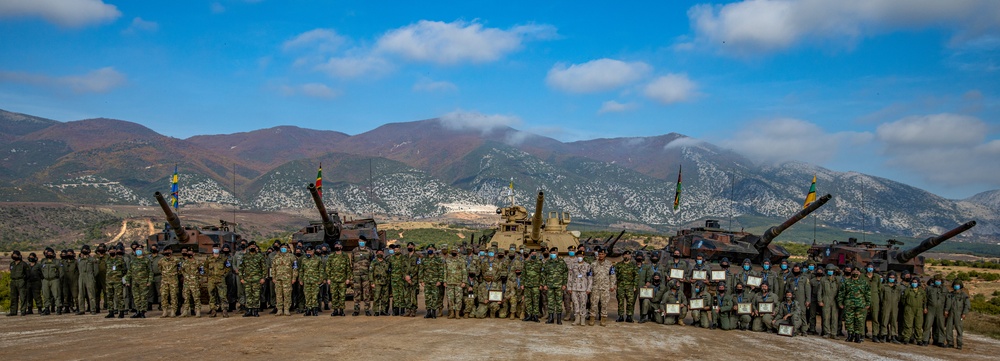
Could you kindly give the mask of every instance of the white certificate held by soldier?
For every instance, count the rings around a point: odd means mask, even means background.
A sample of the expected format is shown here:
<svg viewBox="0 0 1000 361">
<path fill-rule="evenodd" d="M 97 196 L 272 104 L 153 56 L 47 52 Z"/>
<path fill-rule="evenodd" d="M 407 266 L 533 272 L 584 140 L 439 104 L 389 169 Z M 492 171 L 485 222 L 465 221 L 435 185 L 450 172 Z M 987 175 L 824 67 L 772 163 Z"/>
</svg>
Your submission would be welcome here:
<svg viewBox="0 0 1000 361">
<path fill-rule="evenodd" d="M 737 306 L 737 314 L 752 314 L 753 306 L 753 304 L 748 302 L 744 302 L 742 303 L 738 303 Z"/>
<path fill-rule="evenodd" d="M 763 314 L 768 314 L 773 313 L 773 303 L 758 303 L 758 313 Z"/>
<path fill-rule="evenodd" d="M 724 271 L 712 271 L 711 274 L 711 280 L 714 281 L 725 281 L 726 279 L 726 272 Z"/>
<path fill-rule="evenodd" d="M 642 299 L 650 299 L 654 297 L 654 289 L 649 287 L 641 287 L 639 290 L 639 298 Z"/>
<path fill-rule="evenodd" d="M 683 279 L 685 274 L 684 270 L 682 269 L 678 269 L 674 268 L 676 269 L 670 269 L 669 273 L 669 277 L 672 279 Z"/>
<path fill-rule="evenodd" d="M 694 299 L 690 300 L 690 309 L 693 310 L 699 310 L 704 309 L 704 299 L 698 298 L 699 299 Z"/>
<path fill-rule="evenodd" d="M 488 296 L 488 301 L 491 302 L 501 302 L 503 298 L 503 292 L 501 291 L 489 291 Z"/>
<path fill-rule="evenodd" d="M 681 304 L 677 303 L 667 303 L 669 304 L 665 304 L 664 310 L 664 314 L 669 315 L 677 315 L 681 313 Z"/>
<path fill-rule="evenodd" d="M 749 276 L 747 279 L 747 285 L 750 286 L 754 287 L 758 287 L 760 286 L 762 282 L 762 278 L 761 277 Z"/>
<path fill-rule="evenodd" d="M 692 271 L 692 277 L 691 275 L 692 280 L 707 280 L 708 271 L 703 271 L 696 270 Z"/>
<path fill-rule="evenodd" d="M 791 325 L 787 325 L 781 324 L 783 325 L 779 325 L 778 334 L 782 336 L 792 337 L 794 332 L 794 327 Z"/>
</svg>

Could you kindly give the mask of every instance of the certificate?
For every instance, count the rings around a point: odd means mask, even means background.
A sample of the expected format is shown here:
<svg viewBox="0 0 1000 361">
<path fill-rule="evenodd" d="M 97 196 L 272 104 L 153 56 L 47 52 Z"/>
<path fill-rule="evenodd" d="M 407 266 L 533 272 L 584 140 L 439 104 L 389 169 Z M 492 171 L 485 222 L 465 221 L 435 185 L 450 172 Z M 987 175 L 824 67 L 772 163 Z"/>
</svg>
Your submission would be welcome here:
<svg viewBox="0 0 1000 361">
<path fill-rule="evenodd" d="M 742 303 L 738 303 L 737 306 L 737 313 L 742 315 L 743 314 L 751 314 L 753 309 L 752 304 L 753 303 L 746 302 Z"/>
<path fill-rule="evenodd" d="M 669 274 L 671 279 L 683 279 L 684 277 L 685 271 L 682 269 L 678 269 L 674 268 L 676 269 L 670 269 L 670 270 Z"/>
<path fill-rule="evenodd" d="M 501 291 L 489 291 L 488 297 L 488 301 L 491 302 L 498 302 L 502 301 L 503 292 Z"/>
<path fill-rule="evenodd" d="M 707 271 L 703 271 L 696 270 L 692 271 L 692 277 L 690 277 L 694 280 L 707 280 Z"/>
<path fill-rule="evenodd" d="M 669 303 L 671 304 L 666 304 L 665 307 L 664 313 L 668 315 L 679 315 L 681 312 L 681 304 L 677 303 Z"/>
<path fill-rule="evenodd" d="M 762 282 L 762 278 L 761 277 L 749 276 L 747 280 L 747 285 L 754 287 L 758 287 L 760 286 Z"/>
<path fill-rule="evenodd" d="M 654 294 L 654 292 L 653 288 L 643 287 L 639 289 L 639 298 L 642 299 L 649 299 L 653 298 Z"/>
<path fill-rule="evenodd" d="M 794 332 L 794 329 L 792 325 L 779 325 L 779 327 L 778 334 L 783 336 L 792 337 Z"/>
<path fill-rule="evenodd" d="M 764 314 L 768 314 L 773 313 L 773 303 L 758 303 L 758 313 Z"/>
<path fill-rule="evenodd" d="M 725 281 L 726 277 L 726 272 L 724 271 L 712 271 L 711 274 L 712 281 Z"/>
<path fill-rule="evenodd" d="M 694 299 L 690 300 L 690 309 L 695 310 L 700 310 L 704 308 L 704 299 Z"/>
</svg>

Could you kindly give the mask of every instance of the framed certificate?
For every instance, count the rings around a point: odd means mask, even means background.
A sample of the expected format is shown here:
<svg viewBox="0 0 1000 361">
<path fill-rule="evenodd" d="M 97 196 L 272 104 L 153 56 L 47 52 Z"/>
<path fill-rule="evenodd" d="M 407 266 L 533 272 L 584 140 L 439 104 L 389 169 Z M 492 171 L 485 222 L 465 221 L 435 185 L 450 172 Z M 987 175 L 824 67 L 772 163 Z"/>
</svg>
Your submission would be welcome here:
<svg viewBox="0 0 1000 361">
<path fill-rule="evenodd" d="M 642 299 L 650 299 L 654 297 L 654 288 L 643 287 L 639 289 L 639 298 Z"/>
<path fill-rule="evenodd" d="M 704 299 L 694 299 L 690 300 L 690 309 L 695 310 L 700 310 L 704 308 Z"/>
<path fill-rule="evenodd" d="M 794 333 L 794 329 L 792 325 L 787 325 L 781 324 L 783 325 L 779 325 L 778 334 L 783 336 L 792 337 Z"/>
<path fill-rule="evenodd" d="M 724 271 L 712 271 L 711 274 L 711 280 L 714 281 L 725 281 L 726 277 L 726 272 Z"/>
<path fill-rule="evenodd" d="M 737 306 L 737 313 L 742 315 L 743 314 L 751 314 L 753 309 L 753 307 L 752 303 L 746 302 L 742 303 L 738 303 Z"/>
<path fill-rule="evenodd" d="M 747 280 L 747 285 L 754 287 L 758 287 L 760 286 L 762 282 L 762 278 L 761 277 L 749 276 Z"/>
<path fill-rule="evenodd" d="M 692 277 L 690 277 L 694 280 L 707 280 L 707 271 L 703 271 L 696 270 L 692 271 Z"/>
<path fill-rule="evenodd" d="M 766 313 L 768 314 L 773 313 L 773 309 L 774 305 L 773 303 L 758 303 L 758 313 L 764 314 Z"/>
<path fill-rule="evenodd" d="M 672 279 L 683 279 L 685 273 L 683 269 L 670 269 L 669 276 Z"/>
<path fill-rule="evenodd" d="M 488 301 L 491 302 L 498 302 L 502 301 L 503 293 L 502 291 L 489 291 L 488 297 Z"/>
<path fill-rule="evenodd" d="M 671 303 L 665 305 L 664 313 L 668 315 L 679 315 L 681 312 L 681 304 L 677 303 Z"/>
</svg>

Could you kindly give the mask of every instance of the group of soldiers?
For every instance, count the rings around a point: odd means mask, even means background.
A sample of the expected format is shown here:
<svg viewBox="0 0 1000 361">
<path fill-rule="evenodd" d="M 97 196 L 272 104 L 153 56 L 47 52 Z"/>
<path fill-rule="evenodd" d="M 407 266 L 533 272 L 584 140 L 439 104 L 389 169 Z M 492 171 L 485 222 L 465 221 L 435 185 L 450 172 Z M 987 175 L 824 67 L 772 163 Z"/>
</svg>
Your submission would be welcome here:
<svg viewBox="0 0 1000 361">
<path fill-rule="evenodd" d="M 176 257 L 170 249 L 145 251 L 142 245 L 98 245 L 95 254 L 85 245 L 77 258 L 72 250 L 65 250 L 57 260 L 53 249 L 47 248 L 41 261 L 32 252 L 25 263 L 17 250 L 11 256 L 11 316 L 31 314 L 35 308 L 43 315 L 54 313 L 98 314 L 102 299 L 108 318 L 124 318 L 127 311 L 139 319 L 157 303 L 162 317 L 201 316 L 201 290 L 208 289 L 210 317 L 225 316 L 239 308 L 245 317 L 257 317 L 262 309 L 271 309 L 271 314 L 318 316 L 323 309 L 332 311 L 330 316 L 345 316 L 347 288 L 353 290 L 353 315 L 416 317 L 419 293 L 423 293 L 427 319 L 445 315 L 449 318 L 505 318 L 558 324 L 572 320 L 574 325 L 606 326 L 612 295 L 617 300 L 618 322 L 632 322 L 638 301 L 638 323 L 681 324 L 690 316 L 692 326 L 725 330 L 748 330 L 777 333 L 784 324 L 787 335 L 819 335 L 836 339 L 846 331 L 847 341 L 860 343 L 865 337 L 875 342 L 934 344 L 944 347 L 962 348 L 962 322 L 970 310 L 969 296 L 960 281 L 951 282 L 949 290 L 938 275 L 925 283 L 910 273 L 877 272 L 871 263 L 864 268 L 781 263 L 776 269 L 766 260 L 758 267 L 746 258 L 736 270 L 725 257 L 715 267 L 700 255 L 688 260 L 675 250 L 671 259 L 661 261 L 659 252 L 626 252 L 618 263 L 610 261 L 604 249 L 569 248 L 561 258 L 558 249 L 543 245 L 538 251 L 514 246 L 502 251 L 495 242 L 485 249 L 429 245 L 419 252 L 413 243 L 372 250 L 363 238 L 351 252 L 345 252 L 341 244 L 313 246 L 276 242 L 264 251 L 254 242 L 217 246 L 205 260 L 185 249 Z"/>
</svg>

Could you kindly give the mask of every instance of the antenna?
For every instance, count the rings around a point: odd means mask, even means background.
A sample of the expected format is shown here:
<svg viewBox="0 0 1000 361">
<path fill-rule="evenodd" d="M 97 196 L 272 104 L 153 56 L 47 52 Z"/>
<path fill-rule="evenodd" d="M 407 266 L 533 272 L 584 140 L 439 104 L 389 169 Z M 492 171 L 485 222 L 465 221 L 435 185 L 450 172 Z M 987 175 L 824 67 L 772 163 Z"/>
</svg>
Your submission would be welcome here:
<svg viewBox="0 0 1000 361">
<path fill-rule="evenodd" d="M 373 169 L 373 159 L 369 157 L 369 204 L 371 207 L 371 218 L 374 219 L 375 217 L 374 193 Z"/>
<path fill-rule="evenodd" d="M 733 219 L 735 211 L 736 202 L 735 201 L 735 190 L 736 174 L 734 170 L 731 176 L 731 188 L 730 201 L 731 205 L 730 207 L 729 228 L 727 229 L 732 230 L 733 228 Z"/>
<path fill-rule="evenodd" d="M 234 161 L 233 166 L 233 195 L 234 199 L 233 210 L 233 236 L 234 238 L 237 231 L 237 217 L 236 219 L 237 211 L 237 204 L 238 200 L 237 196 L 236 173 L 236 164 Z M 232 240 L 235 241 L 235 239 Z"/>
<path fill-rule="evenodd" d="M 865 242 L 866 240 L 866 229 L 865 206 L 865 183 L 864 178 L 862 173 L 861 178 L 861 210 L 860 215 L 861 213 L 862 233 L 862 241 Z"/>
</svg>

